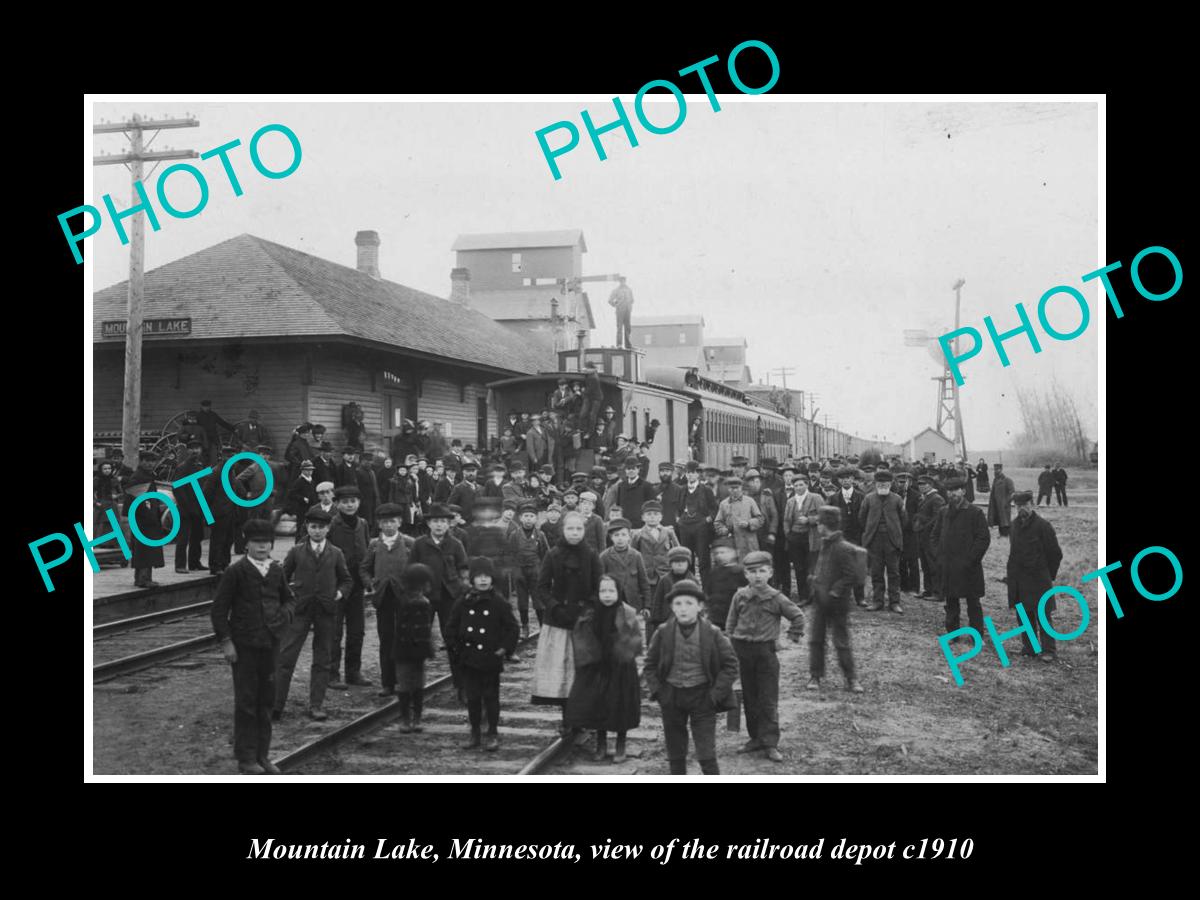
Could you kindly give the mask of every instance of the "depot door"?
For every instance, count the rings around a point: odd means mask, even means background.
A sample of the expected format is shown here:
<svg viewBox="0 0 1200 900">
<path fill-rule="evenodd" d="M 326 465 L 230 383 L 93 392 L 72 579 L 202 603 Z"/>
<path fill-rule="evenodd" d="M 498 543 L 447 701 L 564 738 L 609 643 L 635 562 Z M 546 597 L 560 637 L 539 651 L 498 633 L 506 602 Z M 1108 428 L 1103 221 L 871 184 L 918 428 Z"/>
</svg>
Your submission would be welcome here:
<svg viewBox="0 0 1200 900">
<path fill-rule="evenodd" d="M 384 415 L 383 428 L 383 434 L 388 453 L 392 455 L 395 444 L 395 439 L 400 433 L 405 420 L 416 421 L 416 407 L 415 398 L 411 392 L 390 389 L 383 394 Z"/>
</svg>

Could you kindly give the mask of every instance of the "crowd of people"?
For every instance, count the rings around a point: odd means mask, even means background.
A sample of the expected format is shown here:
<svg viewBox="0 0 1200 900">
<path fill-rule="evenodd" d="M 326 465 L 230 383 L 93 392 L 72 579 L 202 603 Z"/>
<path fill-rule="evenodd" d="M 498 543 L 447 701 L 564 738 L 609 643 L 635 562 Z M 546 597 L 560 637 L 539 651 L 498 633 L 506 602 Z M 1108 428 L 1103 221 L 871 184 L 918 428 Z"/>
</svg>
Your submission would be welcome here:
<svg viewBox="0 0 1200 900">
<path fill-rule="evenodd" d="M 538 436 L 541 415 L 512 415 L 511 434 L 522 430 L 524 451 L 500 442 L 483 455 L 456 440 L 442 445 L 427 423 L 417 423 L 393 457 L 347 445 L 335 453 L 316 424 L 298 426 L 278 462 L 260 427 L 256 451 L 270 467 L 277 491 L 249 510 L 230 503 L 212 476 L 202 481 L 213 519 L 208 564 L 200 560 L 206 521 L 193 491 L 177 491 L 176 571 L 224 573 L 213 609 L 213 624 L 234 671 L 235 753 L 243 773 L 276 772 L 269 758 L 271 724 L 284 714 L 295 662 L 313 634 L 308 715 L 323 721 L 325 692 L 371 685 L 361 672 L 367 602 L 376 611 L 382 698 L 399 697 L 402 732 L 421 732 L 423 669 L 439 638 L 470 721 L 466 747 L 499 747 L 500 674 L 536 615 L 539 626 L 532 701 L 562 707 L 562 729 L 595 731 L 597 756 L 625 759 L 627 732 L 638 726 L 642 684 L 661 705 L 670 772 L 685 772 L 689 725 L 702 771 L 716 774 L 716 713 L 737 705 L 732 685 L 739 678 L 749 740 L 741 750 L 780 761 L 778 641 L 784 629 L 794 642 L 808 634 L 809 690 L 822 690 L 828 632 L 848 691 L 862 693 L 849 632 L 852 607 L 903 616 L 904 595 L 944 603 L 946 632 L 958 630 L 964 600 L 969 624 L 983 634 L 984 560 L 994 526 L 1010 543 L 1007 579 L 1010 606 L 1042 596 L 1062 561 L 1053 526 L 1035 513 L 1032 492 L 1017 490 L 1001 465 L 929 464 L 848 456 L 785 459 L 734 457 L 727 471 L 689 459 L 662 462 L 650 482 L 646 452 L 617 435 L 590 471 L 559 472 Z M 105 460 L 95 476 L 98 511 L 127 489 L 161 482 L 158 460 L 144 453 L 135 471 Z M 246 444 L 205 441 L 202 424 L 187 437 L 173 479 L 199 470 Z M 231 472 L 234 492 L 251 499 L 262 495 L 266 476 L 257 462 L 244 461 Z M 135 583 L 149 586 L 151 568 L 164 565 L 162 550 L 133 541 Z M 171 527 L 158 503 L 140 504 L 138 526 L 151 539 Z M 295 517 L 295 541 L 281 564 L 270 557 L 283 514 Z M 1039 629 L 1040 655 L 1025 638 L 1025 653 L 1053 660 L 1054 639 Z M 976 489 L 989 494 L 988 513 L 974 503 Z"/>
<path fill-rule="evenodd" d="M 958 629 L 964 600 L 969 623 L 982 632 L 983 560 L 994 526 L 1010 537 L 1009 605 L 1041 595 L 1056 576 L 1061 557 L 1053 527 L 1033 511 L 1032 492 L 1017 492 L 998 463 L 989 480 L 990 510 L 987 514 L 968 497 L 980 473 L 965 466 L 914 466 L 897 460 L 862 463 L 856 458 L 735 460 L 726 472 L 688 459 L 660 465 L 657 482 L 646 481 L 643 460 L 632 457 L 557 481 L 550 470 L 536 483 L 523 460 L 490 464 L 483 483 L 476 458 L 446 458 L 405 460 L 403 479 L 413 486 L 367 507 L 358 476 L 313 485 L 318 500 L 301 511 L 301 528 L 279 571 L 290 598 L 247 578 L 249 565 L 262 570 L 275 532 L 268 515 L 245 524 L 247 551 L 239 573 L 223 578 L 212 617 L 235 670 L 235 749 L 242 772 L 269 772 L 270 723 L 282 717 L 299 649 L 314 634 L 308 715 L 323 720 L 326 690 L 370 685 L 361 671 L 365 602 L 374 608 L 380 646 L 381 698 L 399 697 L 402 732 L 421 732 L 423 665 L 440 650 L 446 651 L 470 727 L 464 747 L 499 748 L 500 674 L 536 615 L 539 626 L 532 701 L 561 707 L 565 732 L 595 731 L 594 757 L 624 760 L 627 733 L 639 724 L 642 685 L 661 705 L 670 772 L 685 773 L 689 726 L 702 772 L 716 773 L 716 713 L 737 705 L 733 685 L 739 677 L 749 739 L 741 750 L 780 760 L 778 639 L 809 637 L 809 690 L 822 690 L 828 632 L 849 692 L 862 693 L 851 642 L 849 613 L 854 606 L 903 615 L 903 594 L 944 603 L 946 632 Z M 271 675 L 252 649 L 244 665 L 241 645 L 276 647 Z M 1041 632 L 1042 659 L 1054 659 L 1053 640 Z M 298 479 L 308 481 L 311 460 L 300 460 Z M 252 623 L 253 635 L 239 635 L 238 623 Z"/>
</svg>

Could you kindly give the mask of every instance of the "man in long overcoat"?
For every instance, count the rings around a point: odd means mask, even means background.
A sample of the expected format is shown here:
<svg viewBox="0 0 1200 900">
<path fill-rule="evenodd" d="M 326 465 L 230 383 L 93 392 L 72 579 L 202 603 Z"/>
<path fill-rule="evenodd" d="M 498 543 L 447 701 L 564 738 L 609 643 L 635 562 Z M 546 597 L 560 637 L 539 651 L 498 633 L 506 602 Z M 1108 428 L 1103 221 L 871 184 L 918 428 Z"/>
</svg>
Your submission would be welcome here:
<svg viewBox="0 0 1200 900">
<path fill-rule="evenodd" d="M 836 472 L 841 486 L 825 496 L 826 503 L 840 509 L 842 514 L 841 518 L 843 538 L 851 543 L 862 545 L 862 521 L 860 516 L 864 493 L 854 486 L 855 470 L 849 467 L 843 467 Z M 865 587 L 860 584 L 854 584 L 855 603 L 860 606 L 865 606 Z"/>
<path fill-rule="evenodd" d="M 1063 557 L 1053 526 L 1037 514 L 1032 506 L 1033 492 L 1024 491 L 1015 493 L 1013 499 L 1018 511 L 1011 527 L 1010 550 L 1007 566 L 1008 601 L 1011 609 L 1021 602 L 1041 647 L 1041 660 L 1052 661 L 1056 656 L 1055 639 L 1043 628 L 1038 611 L 1039 599 L 1052 587 Z M 1023 655 L 1032 656 L 1034 652 L 1028 633 L 1022 632 Z M 1056 605 L 1053 597 L 1047 601 L 1045 609 L 1046 621 L 1053 627 L 1052 614 Z"/>
<path fill-rule="evenodd" d="M 988 526 L 998 526 L 1000 536 L 1008 536 L 1011 522 L 1011 503 L 1015 488 L 1013 481 L 1003 471 L 1003 465 L 998 463 L 994 467 L 994 480 L 990 494 L 987 522 Z"/>
<path fill-rule="evenodd" d="M 903 534 L 906 515 L 904 500 L 890 489 L 894 478 L 889 470 L 881 469 L 874 473 L 876 490 L 864 499 L 861 509 L 863 545 L 867 548 L 873 592 L 873 605 L 869 608 L 875 611 L 883 609 L 885 592 L 889 609 L 901 615 L 899 561 L 903 545 Z"/>
<path fill-rule="evenodd" d="M 936 549 L 938 572 L 942 596 L 945 602 L 945 621 L 947 634 L 960 628 L 960 599 L 966 598 L 969 624 L 982 635 L 984 630 L 981 600 L 985 592 L 982 560 L 990 544 L 990 532 L 982 510 L 965 500 L 965 479 L 952 475 L 944 482 L 950 500 L 933 525 L 932 541 Z"/>
</svg>

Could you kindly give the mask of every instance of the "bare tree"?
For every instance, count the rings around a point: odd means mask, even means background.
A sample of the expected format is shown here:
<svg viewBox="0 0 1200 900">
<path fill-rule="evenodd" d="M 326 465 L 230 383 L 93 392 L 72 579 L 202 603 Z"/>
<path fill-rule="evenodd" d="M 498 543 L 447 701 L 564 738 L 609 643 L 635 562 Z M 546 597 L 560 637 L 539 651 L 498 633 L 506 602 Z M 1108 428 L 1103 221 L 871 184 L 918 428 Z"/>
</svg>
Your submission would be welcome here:
<svg viewBox="0 0 1200 900">
<path fill-rule="evenodd" d="M 1084 429 L 1074 398 L 1055 378 L 1046 389 L 1017 389 L 1017 396 L 1022 418 L 1023 429 L 1014 442 L 1021 465 L 1040 465 L 1053 459 L 1077 465 L 1088 465 L 1091 441 Z"/>
</svg>

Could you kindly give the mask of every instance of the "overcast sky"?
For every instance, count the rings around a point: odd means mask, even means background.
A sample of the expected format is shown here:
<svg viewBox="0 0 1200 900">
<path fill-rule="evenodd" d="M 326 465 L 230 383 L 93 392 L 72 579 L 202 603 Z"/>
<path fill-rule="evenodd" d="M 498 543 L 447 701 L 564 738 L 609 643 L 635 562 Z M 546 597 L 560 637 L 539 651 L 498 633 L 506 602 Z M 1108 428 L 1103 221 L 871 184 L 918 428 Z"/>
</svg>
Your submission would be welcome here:
<svg viewBox="0 0 1200 900">
<path fill-rule="evenodd" d="M 553 180 L 533 133 L 562 118 L 576 122 L 585 107 L 598 125 L 611 120 L 612 101 L 445 103 L 97 103 L 96 119 L 191 112 L 201 127 L 162 132 L 150 148 L 210 149 L 238 137 L 244 145 L 230 154 L 245 193 L 234 198 L 217 160 L 193 161 L 210 177 L 209 205 L 192 219 L 161 218 L 162 230 L 146 232 L 146 270 L 246 232 L 353 267 L 356 231 L 371 228 L 381 234 L 380 265 L 384 278 L 447 297 L 453 242 L 459 233 L 582 228 L 587 239 L 584 273 L 626 273 L 636 298 L 635 315 L 702 313 L 710 336 L 744 335 L 749 341 L 748 362 L 757 381 L 781 365 L 796 369 L 787 384 L 818 393 L 821 418 L 853 433 L 901 441 L 934 422 L 936 365 L 926 350 L 904 346 L 903 330 L 921 328 L 936 334 L 953 326 L 953 281 L 964 278 L 962 323 L 977 326 L 990 313 L 1001 330 L 1015 326 L 1018 300 L 1035 316 L 1038 297 L 1055 284 L 1083 287 L 1079 277 L 1109 261 L 1097 259 L 1097 114 L 1095 104 L 812 104 L 722 96 L 717 114 L 701 95 L 688 98 L 688 116 L 675 133 L 652 136 L 634 122 L 640 145 L 632 149 L 620 130 L 602 136 L 609 158 L 599 161 L 584 131 L 579 148 L 559 159 L 564 178 Z M 1043 352 L 1035 356 L 1024 337 L 1007 343 L 1012 366 L 1003 369 L 991 349 L 964 366 L 963 418 L 970 450 L 1000 449 L 1020 427 L 1014 388 L 1057 380 L 1076 397 L 1090 435 L 1096 432 L 1097 335 L 1095 314 L 1086 334 L 1067 344 L 1043 338 Z M 301 140 L 304 160 L 290 177 L 270 181 L 253 170 L 245 147 L 257 128 L 275 121 L 289 126 Z M 108 222 L 89 242 L 97 290 L 127 278 L 128 254 Z M 96 166 L 92 205 L 110 192 L 119 209 L 129 205 L 129 174 L 122 166 Z M 592 343 L 612 344 L 615 330 L 605 284 L 588 289 L 600 324 Z M 261 144 L 267 165 L 281 169 L 290 157 L 283 137 L 272 135 Z M 1061 299 L 1050 320 L 1065 332 L 1078 324 L 1078 312 Z M 173 176 L 168 197 L 180 208 L 192 206 L 186 176 Z M 123 151 L 126 138 L 121 134 L 96 136 L 95 153 Z M 676 109 L 670 100 L 648 116 L 665 125 Z M 1096 289 L 1083 291 L 1098 312 Z"/>
</svg>

